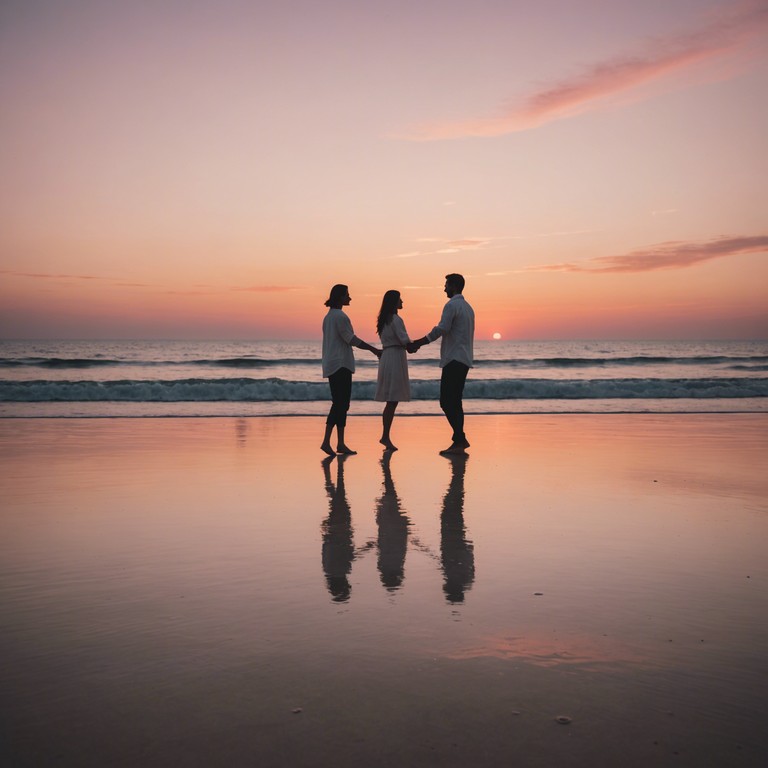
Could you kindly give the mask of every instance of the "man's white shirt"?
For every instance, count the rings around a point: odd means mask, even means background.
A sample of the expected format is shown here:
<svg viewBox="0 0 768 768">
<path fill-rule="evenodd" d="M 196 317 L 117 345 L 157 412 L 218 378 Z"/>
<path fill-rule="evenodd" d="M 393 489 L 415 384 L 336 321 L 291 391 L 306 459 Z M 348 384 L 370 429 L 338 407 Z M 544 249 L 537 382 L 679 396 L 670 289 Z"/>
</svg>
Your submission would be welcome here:
<svg viewBox="0 0 768 768">
<path fill-rule="evenodd" d="M 473 367 L 473 343 L 475 319 L 473 310 L 462 294 L 456 294 L 448 300 L 444 307 L 440 321 L 426 336 L 427 340 L 431 342 L 441 337 L 440 367 L 443 367 L 453 360 L 463 363 L 469 367 Z"/>
</svg>

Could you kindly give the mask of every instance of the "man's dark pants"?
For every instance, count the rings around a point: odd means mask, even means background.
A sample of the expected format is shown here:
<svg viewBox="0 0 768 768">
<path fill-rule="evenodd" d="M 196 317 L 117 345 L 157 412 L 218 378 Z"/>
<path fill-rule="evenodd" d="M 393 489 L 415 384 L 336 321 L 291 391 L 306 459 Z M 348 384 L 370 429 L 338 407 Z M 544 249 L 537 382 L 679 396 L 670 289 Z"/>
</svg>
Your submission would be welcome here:
<svg viewBox="0 0 768 768">
<path fill-rule="evenodd" d="M 456 360 L 452 360 L 442 368 L 440 391 L 440 406 L 453 429 L 453 442 L 458 443 L 466 440 L 464 433 L 464 416 L 462 400 L 465 383 L 469 368 L 468 366 Z"/>
</svg>

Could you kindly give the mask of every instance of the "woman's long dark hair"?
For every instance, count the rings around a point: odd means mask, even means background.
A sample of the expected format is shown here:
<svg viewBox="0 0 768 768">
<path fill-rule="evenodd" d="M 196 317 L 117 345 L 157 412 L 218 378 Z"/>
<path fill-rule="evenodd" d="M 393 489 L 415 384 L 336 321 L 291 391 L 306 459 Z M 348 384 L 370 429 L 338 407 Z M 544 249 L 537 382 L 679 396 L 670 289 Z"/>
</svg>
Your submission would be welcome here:
<svg viewBox="0 0 768 768">
<path fill-rule="evenodd" d="M 401 295 L 399 291 L 395 290 L 388 290 L 383 297 L 381 307 L 377 320 L 377 333 L 380 335 L 385 327 L 391 320 L 394 315 L 397 311 Z"/>
</svg>

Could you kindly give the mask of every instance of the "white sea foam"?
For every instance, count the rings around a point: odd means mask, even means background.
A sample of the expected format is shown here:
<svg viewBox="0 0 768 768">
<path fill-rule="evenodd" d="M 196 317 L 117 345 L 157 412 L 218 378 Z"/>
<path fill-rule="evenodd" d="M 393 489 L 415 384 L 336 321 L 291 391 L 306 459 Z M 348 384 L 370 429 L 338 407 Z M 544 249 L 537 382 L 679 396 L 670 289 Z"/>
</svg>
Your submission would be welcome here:
<svg viewBox="0 0 768 768">
<path fill-rule="evenodd" d="M 13 402 L 182 402 L 189 401 L 212 402 L 315 401 L 328 399 L 328 388 L 325 382 L 286 381 L 278 378 L 256 379 L 251 378 L 203 379 L 196 378 L 170 381 L 132 380 L 110 381 L 42 381 L 0 382 L 0 401 Z M 638 379 L 555 380 L 534 378 L 468 380 L 464 395 L 465 399 L 503 400 L 508 399 L 604 399 L 751 398 L 768 397 L 768 378 L 660 379 Z M 439 383 L 435 380 L 411 380 L 412 398 L 416 400 L 436 399 L 439 395 Z M 353 397 L 357 400 L 373 400 L 376 383 L 360 381 L 353 384 Z"/>
</svg>

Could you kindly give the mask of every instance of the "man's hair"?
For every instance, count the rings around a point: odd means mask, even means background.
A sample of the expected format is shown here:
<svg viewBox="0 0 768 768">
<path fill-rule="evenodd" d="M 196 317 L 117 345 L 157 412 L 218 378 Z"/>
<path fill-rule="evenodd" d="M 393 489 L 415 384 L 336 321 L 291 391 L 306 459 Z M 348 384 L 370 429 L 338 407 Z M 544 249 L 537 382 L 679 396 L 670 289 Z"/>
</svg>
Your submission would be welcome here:
<svg viewBox="0 0 768 768">
<path fill-rule="evenodd" d="M 462 292 L 464 288 L 465 284 L 465 278 L 460 274 L 456 273 L 452 273 L 445 276 L 446 281 L 459 291 L 457 292 Z"/>
</svg>

